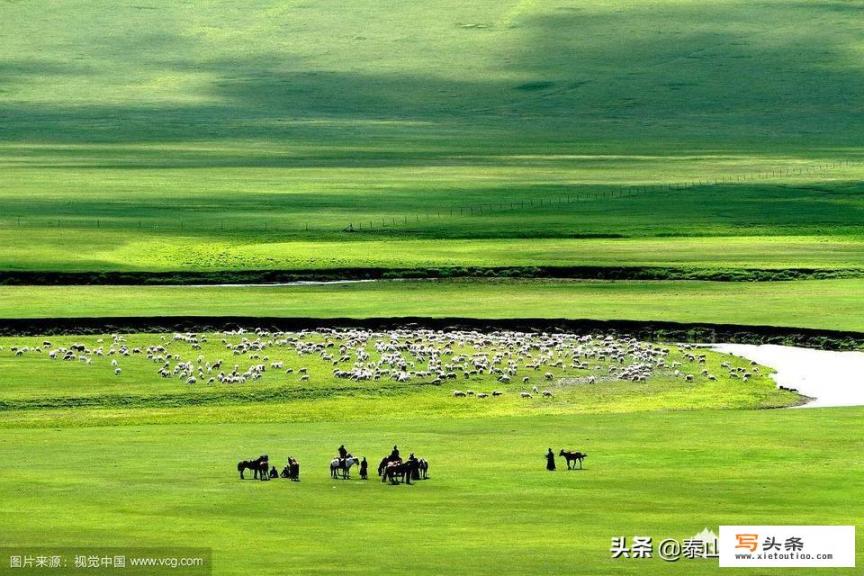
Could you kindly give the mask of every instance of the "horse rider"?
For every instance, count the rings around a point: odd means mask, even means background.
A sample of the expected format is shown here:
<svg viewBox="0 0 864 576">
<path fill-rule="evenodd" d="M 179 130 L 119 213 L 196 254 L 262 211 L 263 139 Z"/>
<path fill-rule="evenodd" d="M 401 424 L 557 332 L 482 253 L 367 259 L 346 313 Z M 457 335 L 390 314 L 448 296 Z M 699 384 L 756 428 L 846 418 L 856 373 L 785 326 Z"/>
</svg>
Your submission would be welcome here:
<svg viewBox="0 0 864 576">
<path fill-rule="evenodd" d="M 401 461 L 399 449 L 398 448 L 395 444 L 389 458 L 391 462 Z"/>
<path fill-rule="evenodd" d="M 360 470 L 359 472 L 361 480 L 368 480 L 368 464 L 366 459 L 364 455 L 360 463 Z"/>
<path fill-rule="evenodd" d="M 339 458 L 343 461 L 347 458 L 348 454 L 347 450 L 344 445 L 343 443 L 338 449 Z"/>
</svg>

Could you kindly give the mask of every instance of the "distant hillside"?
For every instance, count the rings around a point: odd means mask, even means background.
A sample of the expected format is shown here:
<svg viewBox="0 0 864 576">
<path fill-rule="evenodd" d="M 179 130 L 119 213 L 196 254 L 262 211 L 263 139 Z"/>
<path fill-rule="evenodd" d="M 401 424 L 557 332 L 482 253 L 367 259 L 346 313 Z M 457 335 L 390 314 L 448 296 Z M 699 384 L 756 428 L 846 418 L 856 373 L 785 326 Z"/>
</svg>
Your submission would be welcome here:
<svg viewBox="0 0 864 576">
<path fill-rule="evenodd" d="M 864 139 L 864 1 L 728 1 L 478 0 L 459 2 L 388 0 L 245 2 L 167 2 L 147 0 L 5 1 L 0 4 L 0 139 L 7 141 L 113 141 L 246 139 L 375 142 L 412 138 L 447 145 L 455 135 L 461 144 L 492 138 L 512 146 L 555 141 L 613 144 L 638 139 L 698 145 L 782 143 L 860 145 Z"/>
</svg>

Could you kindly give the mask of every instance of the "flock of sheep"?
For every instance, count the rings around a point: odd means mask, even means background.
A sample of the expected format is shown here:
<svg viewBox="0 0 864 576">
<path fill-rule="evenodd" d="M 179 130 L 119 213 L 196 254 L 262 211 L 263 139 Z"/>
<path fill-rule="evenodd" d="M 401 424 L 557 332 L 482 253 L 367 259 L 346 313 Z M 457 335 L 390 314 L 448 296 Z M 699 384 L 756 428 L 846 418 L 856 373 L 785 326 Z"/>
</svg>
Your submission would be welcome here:
<svg viewBox="0 0 864 576">
<path fill-rule="evenodd" d="M 152 372 L 162 379 L 177 379 L 188 385 L 241 385 L 258 381 L 268 374 L 278 382 L 287 384 L 332 378 L 357 382 L 386 380 L 405 385 L 451 383 L 453 398 L 495 398 L 510 392 L 526 399 L 536 396 L 555 397 L 555 387 L 565 383 L 593 384 L 599 381 L 645 382 L 658 370 L 689 383 L 699 378 L 717 380 L 706 366 L 706 355 L 692 345 L 664 346 L 624 337 L 508 331 L 487 332 L 456 330 L 401 329 L 397 330 L 343 329 L 323 329 L 288 332 L 262 330 L 239 330 L 206 334 L 188 333 L 153 335 L 154 343 L 129 346 L 126 335 L 118 334 L 97 338 L 87 345 L 82 338 L 64 337 L 72 342 L 54 345 L 51 341 L 9 347 L 16 356 L 43 355 L 59 363 L 103 364 L 107 358 L 115 375 L 121 377 L 124 365 L 139 357 L 155 365 Z M 723 361 L 719 367 L 729 371 L 729 377 L 747 381 L 759 368 L 755 366 L 746 368 Z M 459 386 L 456 382 L 494 387 L 484 391 Z M 137 343 L 148 335 L 137 335 Z"/>
</svg>

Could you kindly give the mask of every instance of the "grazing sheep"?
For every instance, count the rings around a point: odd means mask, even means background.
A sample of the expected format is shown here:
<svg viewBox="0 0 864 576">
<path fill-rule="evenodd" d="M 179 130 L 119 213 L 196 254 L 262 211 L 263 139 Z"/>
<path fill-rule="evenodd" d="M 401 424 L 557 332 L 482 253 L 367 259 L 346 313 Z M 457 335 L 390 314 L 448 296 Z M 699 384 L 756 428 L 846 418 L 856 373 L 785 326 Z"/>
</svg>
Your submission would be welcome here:
<svg viewBox="0 0 864 576">
<path fill-rule="evenodd" d="M 523 391 L 521 392 L 520 393 L 520 397 L 523 398 L 532 398 L 532 396 L 530 393 Z"/>
<path fill-rule="evenodd" d="M 540 388 L 529 384 L 533 379 L 525 372 L 536 371 L 546 383 L 563 376 L 565 383 L 570 371 L 603 371 L 609 379 L 627 382 L 643 382 L 650 379 L 655 371 L 680 365 L 679 358 L 702 363 L 703 355 L 697 355 L 695 347 L 677 346 L 674 350 L 676 362 L 669 361 L 670 349 L 624 337 L 559 333 L 533 333 L 503 330 L 488 333 L 466 330 L 397 329 L 378 331 L 367 329 L 325 329 L 290 332 L 236 329 L 223 331 L 211 339 L 215 347 L 229 351 L 238 363 L 231 369 L 223 368 L 223 360 L 208 358 L 209 352 L 199 346 L 206 338 L 193 332 L 154 336 L 152 345 L 128 347 L 124 335 L 111 334 L 107 350 L 98 342 L 90 349 L 91 340 L 50 349 L 51 343 L 46 339 L 40 347 L 13 346 L 11 352 L 22 358 L 29 352 L 44 353 L 50 358 L 102 366 L 98 359 L 107 356 L 115 374 L 120 375 L 119 358 L 137 354 L 156 365 L 150 378 L 222 385 L 251 383 L 262 379 L 271 382 L 266 370 L 284 370 L 285 375 L 296 374 L 301 383 L 310 380 L 310 368 L 289 368 L 284 365 L 306 356 L 332 364 L 332 378 L 359 381 L 391 380 L 402 383 L 441 384 L 446 380 L 466 379 L 463 395 L 483 398 L 505 394 L 501 389 L 479 394 L 467 388 L 497 381 L 507 386 L 521 380 L 527 398 L 541 396 Z M 597 376 L 584 373 L 575 382 L 597 383 Z M 187 361 L 177 348 L 188 349 L 198 350 Z M 746 379 L 757 373 L 734 370 L 729 371 Z M 712 375 L 702 366 L 695 373 L 711 379 Z M 682 372 L 676 371 L 676 377 L 686 378 Z M 292 355 L 283 358 L 278 351 Z"/>
</svg>

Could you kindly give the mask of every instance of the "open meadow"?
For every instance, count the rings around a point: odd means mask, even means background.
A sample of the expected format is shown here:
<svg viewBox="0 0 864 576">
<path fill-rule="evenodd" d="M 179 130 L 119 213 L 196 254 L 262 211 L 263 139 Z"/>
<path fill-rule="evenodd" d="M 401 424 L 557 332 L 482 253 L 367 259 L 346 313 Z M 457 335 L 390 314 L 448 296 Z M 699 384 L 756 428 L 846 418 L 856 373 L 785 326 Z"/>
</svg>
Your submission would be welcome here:
<svg viewBox="0 0 864 576">
<path fill-rule="evenodd" d="M 491 319 L 524 318 L 656 321 L 773 326 L 864 332 L 864 280 L 855 279 L 758 282 L 643 281 L 458 279 L 454 280 L 355 282 L 274 286 L 0 286 L 0 317 L 17 319 L 149 317 L 155 319 L 190 318 L 249 317 L 248 329 L 257 317 L 308 318 L 404 318 L 409 317 Z"/>
<path fill-rule="evenodd" d="M 797 523 L 854 523 L 862 512 L 849 494 L 861 491 L 858 426 L 861 409 L 753 410 L 797 403 L 795 393 L 775 389 L 765 368 L 716 352 L 609 339 L 509 333 L 378 333 L 353 330 L 294 333 L 94 335 L 2 338 L 0 364 L 4 377 L 0 398 L 0 456 L 11 465 L 0 474 L 0 488 L 8 505 L 0 512 L 4 546 L 204 546 L 212 548 L 215 571 L 225 574 L 282 573 L 289 554 L 291 568 L 306 573 L 361 572 L 402 567 L 408 557 L 418 574 L 438 574 L 457 565 L 467 574 L 562 573 L 621 574 L 710 574 L 717 569 L 710 559 L 611 559 L 608 549 L 612 536 L 646 534 L 683 540 L 710 526 L 738 521 Z M 409 486 L 383 485 L 373 471 L 370 480 L 331 480 L 326 464 L 341 443 L 373 464 L 395 444 L 429 461 L 429 478 Z M 433 349 L 452 350 L 445 362 L 469 365 L 482 354 L 493 367 L 517 359 L 513 386 L 489 373 L 457 377 L 452 386 L 476 388 L 475 396 L 458 397 L 423 374 L 431 365 L 413 362 Z M 239 480 L 234 462 L 264 452 L 280 467 L 290 456 L 301 463 L 301 482 Z M 380 369 L 397 364 L 386 344 L 398 344 L 398 355 L 410 364 L 411 381 L 399 387 L 389 372 L 380 380 L 339 380 L 334 372 L 352 367 L 365 351 Z M 245 373 L 268 356 L 262 376 L 242 382 L 187 381 L 226 355 L 239 373 Z M 583 470 L 543 470 L 545 447 L 578 447 L 588 453 Z M 660 361 L 644 382 L 609 377 L 609 366 L 633 367 L 644 354 Z M 517 391 L 536 382 L 554 395 L 520 398 Z M 328 357 L 344 350 L 350 354 L 331 373 Z M 696 375 L 692 382 L 673 374 L 677 362 Z M 493 386 L 503 391 L 501 397 L 476 397 Z M 623 364 L 600 353 L 621 349 Z M 168 376 L 158 374 L 166 357 Z M 729 375 L 753 373 L 749 380 Z M 718 380 L 702 376 L 703 367 Z"/>
<path fill-rule="evenodd" d="M 0 236 L 2 269 L 39 271 L 305 269 L 368 267 L 581 265 L 749 268 L 863 268 L 864 204 L 861 193 L 864 76 L 859 66 L 862 2 L 636 2 L 625 7 L 606 2 L 483 1 L 464 6 L 409 5 L 267 2 L 148 6 L 133 2 L 66 2 L 46 12 L 36 3 L 4 3 L 0 44 Z"/>
<path fill-rule="evenodd" d="M 837 349 L 864 349 L 864 0 L 643 0 L 307 1 L 0 0 L 0 575 L 12 570 L 3 554 L 18 547 L 200 547 L 213 549 L 213 575 L 379 573 L 494 575 L 716 574 L 717 559 L 612 559 L 612 537 L 687 538 L 725 524 L 858 524 L 857 556 L 863 551 L 862 406 L 807 408 L 808 398 L 773 381 L 774 368 L 697 346 L 699 342 L 795 343 Z M 429 461 L 429 477 L 409 485 L 382 483 L 374 471 L 394 445 Z M 280 469 L 292 456 L 300 462 L 300 481 L 239 479 L 237 462 L 265 455 Z M 370 480 L 331 478 L 328 466 L 341 444 L 370 462 Z M 583 470 L 545 470 L 547 449 L 586 452 Z"/>
<path fill-rule="evenodd" d="M 47 428 L 13 427 L 0 430 L 0 455 L 5 463 L 0 482 L 5 504 L 0 511 L 4 544 L 151 546 L 180 545 L 213 547 L 214 574 L 349 573 L 402 570 L 408 562 L 416 574 L 716 574 L 716 560 L 610 559 L 609 547 L 612 536 L 650 535 L 657 539 L 691 537 L 706 527 L 746 521 L 769 524 L 854 524 L 860 521 L 862 482 L 860 408 L 756 411 L 739 410 L 461 419 L 422 417 L 396 421 L 369 408 L 349 423 L 292 423 L 290 418 L 255 424 L 234 422 L 232 407 L 219 407 L 210 417 L 232 423 L 164 424 L 156 412 L 148 424 L 104 427 L 68 427 L 60 421 Z M 331 480 L 326 465 L 340 443 L 375 462 L 396 444 L 430 460 L 429 478 L 410 487 L 381 485 L 374 473 L 368 482 Z M 290 455 L 301 462 L 301 482 L 239 480 L 233 465 L 238 458 L 255 457 L 265 450 L 280 467 Z M 576 446 L 588 452 L 584 471 L 545 472 L 543 454 L 548 447 Z M 813 569 L 784 569 L 783 574 L 809 575 Z M 856 569 L 833 569 L 830 574 L 856 574 Z"/>
</svg>

